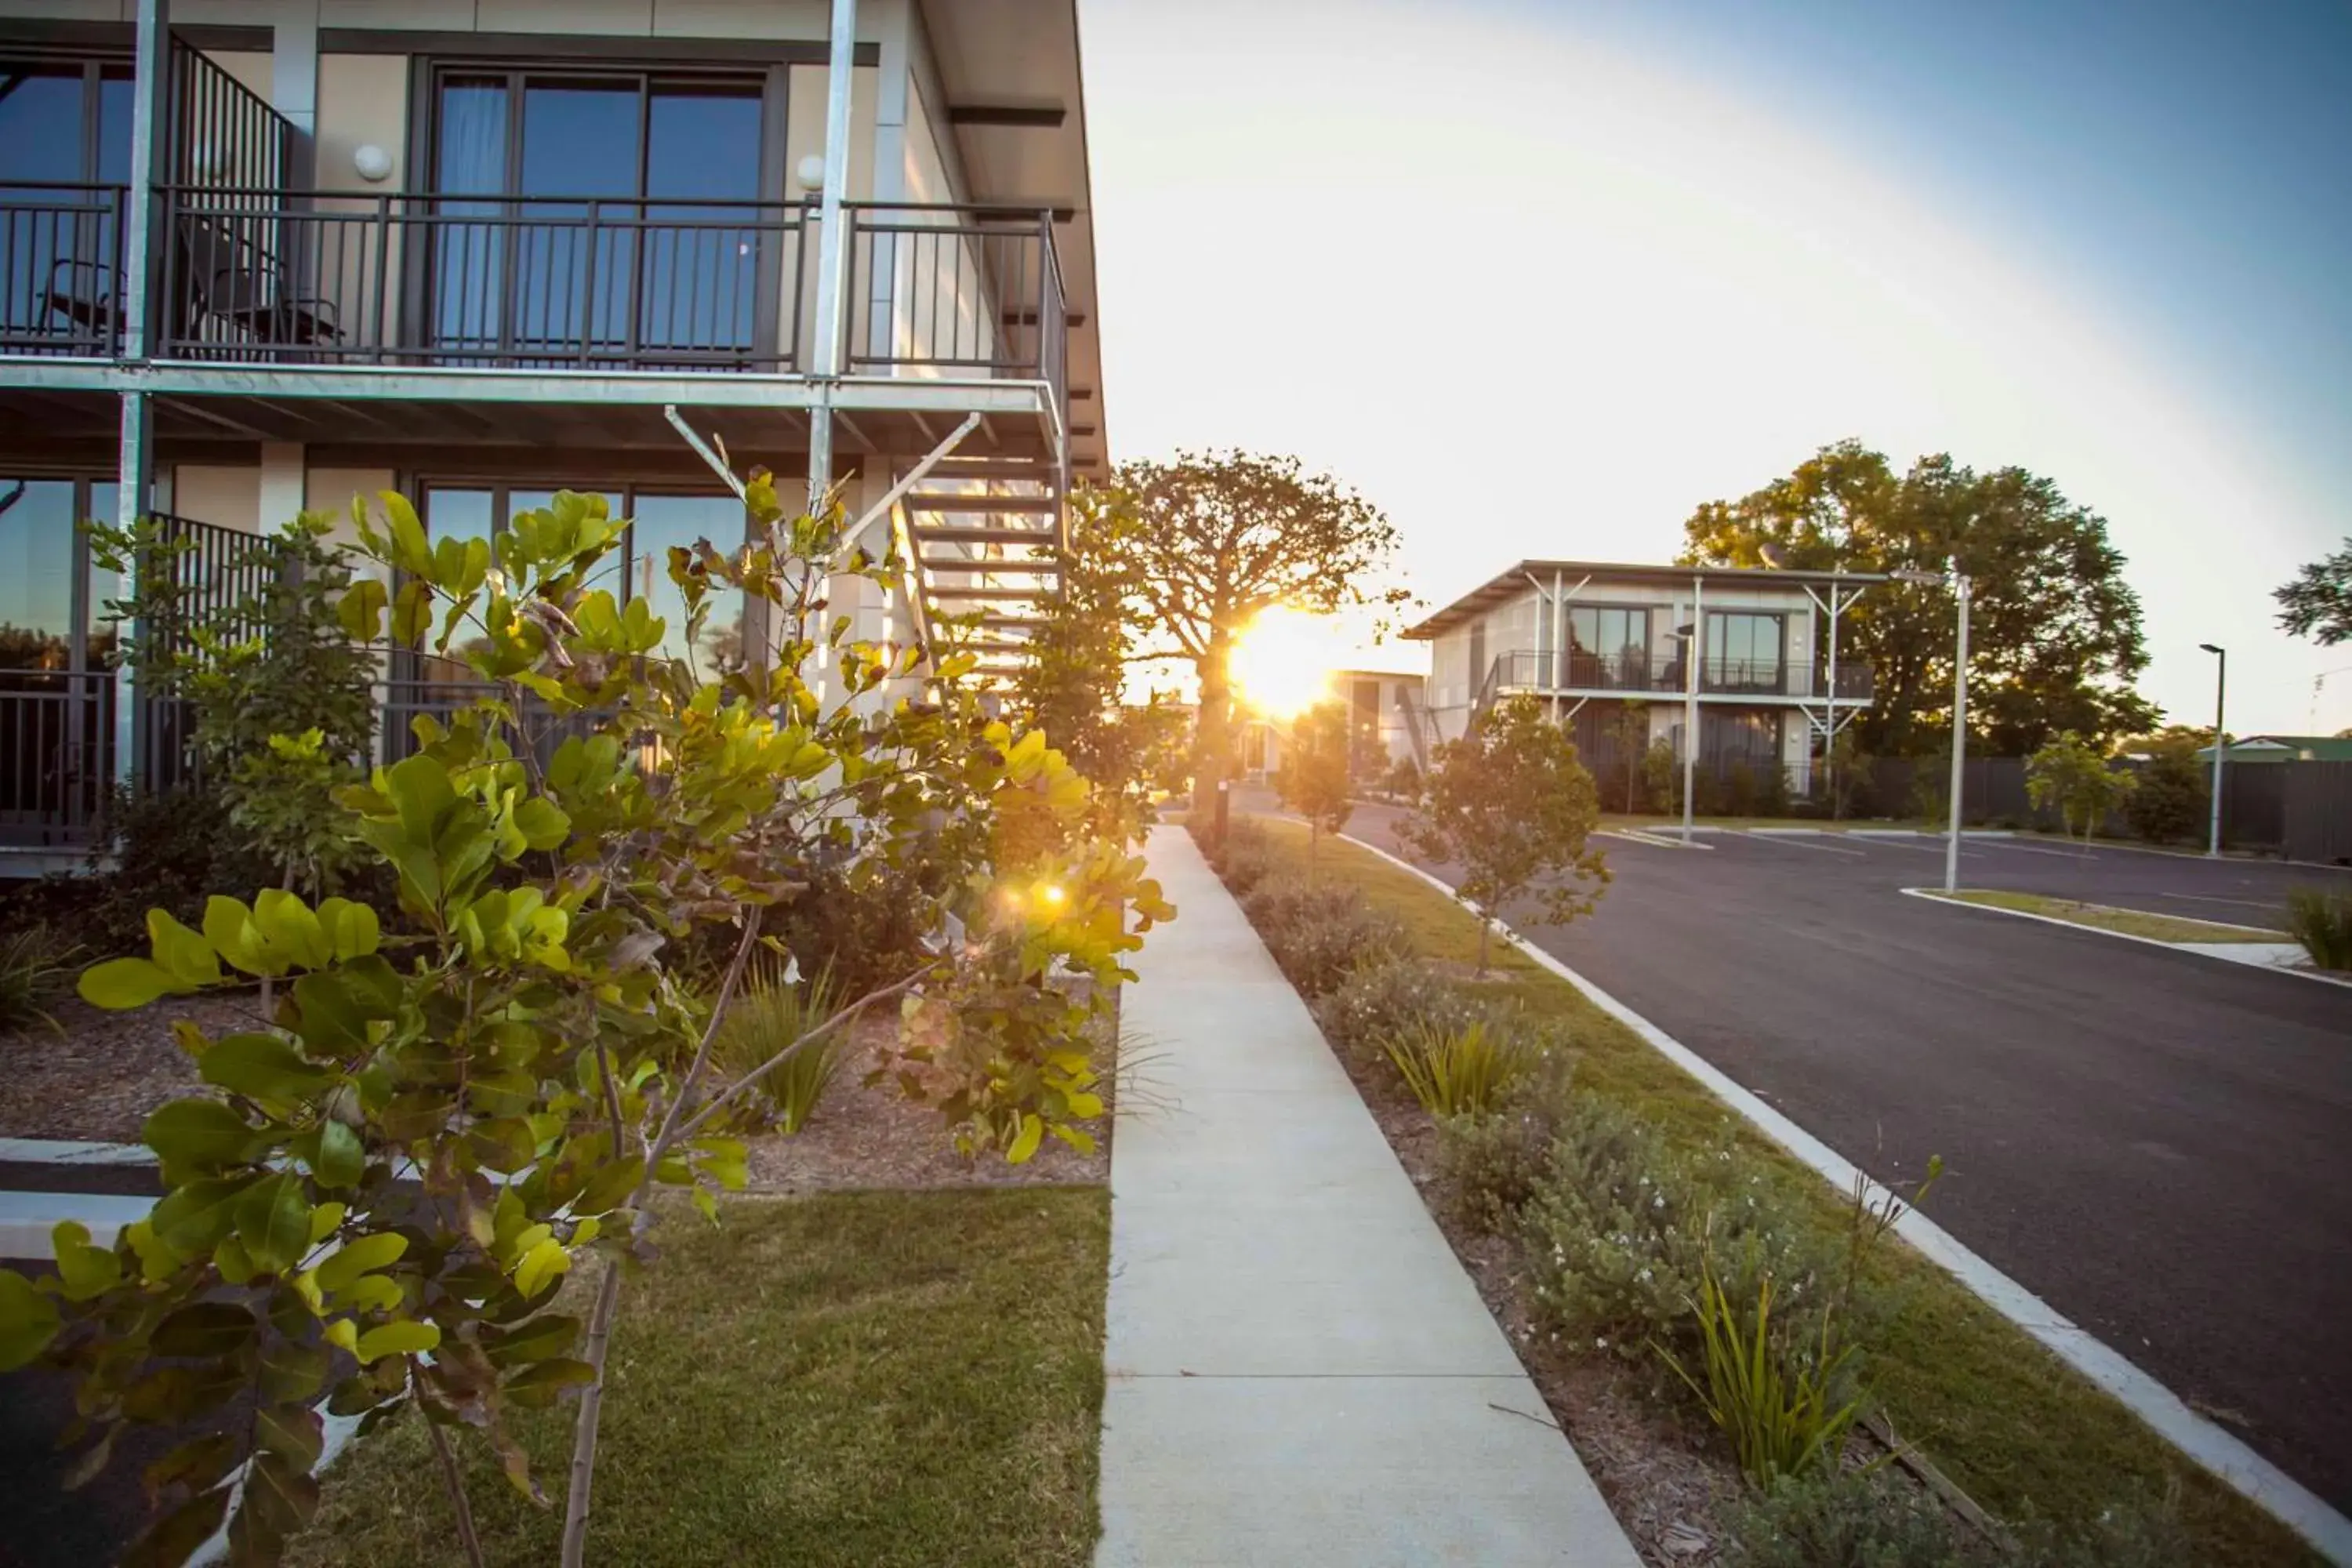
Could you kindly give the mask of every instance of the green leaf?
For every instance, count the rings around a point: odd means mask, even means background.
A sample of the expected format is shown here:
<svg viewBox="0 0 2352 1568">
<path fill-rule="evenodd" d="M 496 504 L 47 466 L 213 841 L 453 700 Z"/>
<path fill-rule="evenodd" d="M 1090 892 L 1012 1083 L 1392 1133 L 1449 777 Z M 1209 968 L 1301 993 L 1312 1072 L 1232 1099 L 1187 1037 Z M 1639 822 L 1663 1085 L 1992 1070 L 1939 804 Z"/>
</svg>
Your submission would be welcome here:
<svg viewBox="0 0 2352 1568">
<path fill-rule="evenodd" d="M 120 1282 L 121 1276 L 121 1259 L 115 1250 L 90 1246 L 89 1231 L 77 1221 L 61 1221 L 52 1229 L 53 1251 L 67 1299 L 76 1301 L 93 1300 Z"/>
<path fill-rule="evenodd" d="M 208 1434 L 171 1449 L 145 1468 L 142 1479 L 150 1497 L 155 1497 L 176 1486 L 201 1492 L 224 1479 L 238 1461 L 238 1445 L 235 1435 L 224 1432 Z"/>
<path fill-rule="evenodd" d="M 428 577 L 434 573 L 436 564 L 425 531 L 412 504 L 397 492 L 386 490 L 377 494 L 386 514 L 390 531 L 390 552 L 394 564 L 404 573 L 415 577 Z"/>
<path fill-rule="evenodd" d="M 407 1321 L 396 1321 L 370 1330 L 359 1335 L 353 1353 L 362 1364 L 371 1363 L 385 1356 L 422 1353 L 436 1348 L 440 1342 L 440 1331 L 434 1324 Z"/>
<path fill-rule="evenodd" d="M 516 1289 L 527 1300 L 534 1298 L 570 1268 L 570 1258 L 563 1245 L 551 1237 L 541 1240 L 526 1251 L 515 1268 L 513 1276 Z"/>
<path fill-rule="evenodd" d="M 337 610 L 339 622 L 352 640 L 364 643 L 375 641 L 382 634 L 382 618 L 388 598 L 383 584 L 375 577 L 360 577 L 338 602 Z"/>
<path fill-rule="evenodd" d="M 568 1389 L 585 1386 L 595 1382 L 595 1370 L 586 1362 L 572 1358 L 556 1357 L 537 1362 L 509 1378 L 502 1386 L 508 1399 L 521 1406 L 540 1406 L 552 1404 Z"/>
<path fill-rule="evenodd" d="M 130 1546 L 120 1560 L 121 1568 L 181 1568 L 217 1531 L 230 1501 L 230 1488 L 217 1485 L 194 1496 L 149 1526 Z"/>
<path fill-rule="evenodd" d="M 283 1037 L 258 1032 L 226 1036 L 211 1046 L 198 1061 L 199 1076 L 205 1081 L 257 1100 L 281 1102 L 299 1101 L 316 1092 L 331 1076 L 327 1070 L 305 1058 L 299 1050 Z"/>
<path fill-rule="evenodd" d="M 581 1215 L 605 1214 L 627 1202 L 638 1186 L 644 1172 L 644 1161 L 642 1155 L 631 1155 L 626 1158 L 601 1165 L 589 1179 L 571 1205 L 572 1213 Z"/>
<path fill-rule="evenodd" d="M 322 1423 L 317 1411 L 304 1406 L 278 1405 L 261 1407 L 255 1412 L 255 1438 L 263 1448 L 286 1458 L 290 1463 L 306 1472 L 317 1462 L 322 1445 Z"/>
<path fill-rule="evenodd" d="M 55 1300 L 36 1289 L 29 1279 L 12 1269 L 0 1269 L 0 1373 L 10 1372 L 28 1364 L 44 1351 L 61 1328 L 61 1318 Z"/>
<path fill-rule="evenodd" d="M 1019 1131 L 1006 1150 L 1007 1163 L 1017 1165 L 1025 1163 L 1036 1152 L 1043 1138 L 1043 1121 L 1034 1112 L 1023 1115 Z"/>
<path fill-rule="evenodd" d="M 142 1141 L 169 1167 L 207 1171 L 247 1163 L 253 1157 L 258 1139 L 256 1131 L 230 1107 L 210 1099 L 186 1099 L 169 1102 L 150 1115 L 142 1128 Z"/>
<path fill-rule="evenodd" d="M 408 1238 L 396 1232 L 378 1232 L 354 1237 L 320 1263 L 312 1272 L 315 1281 L 325 1290 L 341 1291 L 360 1276 L 391 1266 L 404 1255 Z"/>
<path fill-rule="evenodd" d="M 423 580 L 412 579 L 403 584 L 393 604 L 390 626 L 390 638 L 398 647 L 410 649 L 419 647 L 431 625 L 432 601 L 430 585 Z"/>
<path fill-rule="evenodd" d="M 558 847 L 568 838 L 571 828 L 571 817 L 552 802 L 543 797 L 535 796 L 522 802 L 515 810 L 513 823 L 531 849 L 542 851 Z"/>
<path fill-rule="evenodd" d="M 184 994 L 196 988 L 181 983 L 150 959 L 121 958 L 99 963 L 82 973 L 77 984 L 78 994 L 91 1005 L 107 1010 L 131 1010 L 147 1005 L 165 994 Z"/>
<path fill-rule="evenodd" d="M 375 953 L 380 944 L 380 919 L 371 905 L 337 897 L 323 900 L 317 911 L 335 961 L 346 962 Z"/>
<path fill-rule="evenodd" d="M 236 1215 L 237 1235 L 256 1266 L 265 1273 L 284 1273 L 299 1262 L 308 1249 L 311 1207 L 303 1177 L 289 1171 L 257 1183 L 239 1203 Z"/>
<path fill-rule="evenodd" d="M 199 1301 L 181 1308 L 169 1314 L 155 1330 L 150 1346 L 159 1357 L 202 1358 L 226 1355 L 238 1351 L 257 1335 L 259 1324 L 250 1310 L 226 1301 Z"/>
<path fill-rule="evenodd" d="M 364 1169 L 364 1150 L 357 1131 L 341 1122 L 330 1120 L 320 1124 L 318 1157 L 313 1165 L 313 1173 L 322 1186 L 337 1189 L 352 1187 L 360 1180 Z"/>
<path fill-rule="evenodd" d="M 271 952 L 252 923 L 250 909 L 238 900 L 215 893 L 207 900 L 202 924 L 203 936 L 230 965 L 246 973 L 276 975 L 285 972 L 284 955 Z"/>
<path fill-rule="evenodd" d="M 222 975 L 218 955 L 202 935 L 181 923 L 164 910 L 151 908 L 145 920 L 154 960 L 173 980 L 191 989 L 220 982 Z"/>
<path fill-rule="evenodd" d="M 319 1486 L 306 1464 L 299 1464 L 280 1451 L 265 1447 L 247 1468 L 245 1489 L 229 1529 L 232 1561 L 241 1565 L 276 1563 L 285 1542 L 307 1525 L 318 1504 Z"/>
<path fill-rule="evenodd" d="M 266 889 L 257 895 L 254 906 L 254 921 L 272 944 L 287 954 L 295 964 L 310 970 L 325 966 L 334 957 L 319 916 L 295 894 L 283 889 Z"/>
<path fill-rule="evenodd" d="M 487 1328 L 483 1335 L 483 1349 L 493 1365 L 503 1367 L 562 1356 L 576 1341 L 583 1326 L 577 1318 L 557 1314 L 541 1314 L 504 1332 Z"/>
<path fill-rule="evenodd" d="M 306 1403 L 313 1400 L 324 1384 L 331 1366 L 331 1353 L 324 1345 L 306 1345 L 282 1340 L 273 1342 L 262 1357 L 258 1383 L 259 1398 L 276 1404 Z"/>
<path fill-rule="evenodd" d="M 182 1258 L 194 1258 L 209 1254 L 234 1228 L 236 1205 L 255 1180 L 251 1175 L 199 1180 L 178 1186 L 165 1195 L 150 1214 L 154 1236 Z"/>
</svg>

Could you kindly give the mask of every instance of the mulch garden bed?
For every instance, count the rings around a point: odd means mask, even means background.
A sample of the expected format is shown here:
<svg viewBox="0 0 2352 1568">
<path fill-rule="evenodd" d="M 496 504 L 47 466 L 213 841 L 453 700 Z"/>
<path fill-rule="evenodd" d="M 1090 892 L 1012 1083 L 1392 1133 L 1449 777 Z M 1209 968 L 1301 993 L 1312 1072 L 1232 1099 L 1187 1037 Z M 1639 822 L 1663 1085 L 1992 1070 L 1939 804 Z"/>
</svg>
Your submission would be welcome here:
<svg viewBox="0 0 2352 1568">
<path fill-rule="evenodd" d="M 129 1013 L 107 1013 L 68 997 L 51 1008 L 58 1028 L 39 1026 L 0 1035 L 0 1136 L 136 1143 L 146 1117 L 163 1102 L 203 1090 L 193 1062 L 172 1037 L 171 1020 L 186 1016 L 213 1035 L 262 1026 L 256 995 L 210 995 Z M 751 1188 L 767 1194 L 872 1187 L 909 1188 L 1097 1184 L 1108 1181 L 1109 1115 L 1101 1119 L 1097 1149 L 1085 1155 L 1049 1137 L 1033 1160 L 1013 1167 L 993 1153 L 970 1160 L 957 1153 L 935 1108 L 907 1100 L 892 1082 L 868 1087 L 862 1082 L 897 1024 L 886 1007 L 859 1023 L 843 1067 L 806 1126 L 796 1135 L 772 1134 L 751 1141 Z"/>
</svg>

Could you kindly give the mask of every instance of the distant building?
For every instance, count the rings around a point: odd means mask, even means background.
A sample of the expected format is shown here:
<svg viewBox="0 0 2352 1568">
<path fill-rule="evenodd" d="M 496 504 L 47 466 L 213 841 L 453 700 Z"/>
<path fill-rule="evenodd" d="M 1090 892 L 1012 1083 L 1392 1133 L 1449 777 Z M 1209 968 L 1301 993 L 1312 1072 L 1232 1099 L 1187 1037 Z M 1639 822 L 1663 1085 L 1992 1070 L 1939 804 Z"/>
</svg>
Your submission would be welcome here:
<svg viewBox="0 0 2352 1568">
<path fill-rule="evenodd" d="M 1629 564 L 1546 560 L 1520 562 L 1403 633 L 1433 645 L 1426 707 L 1434 739 L 1457 739 L 1479 712 L 1505 696 L 1533 695 L 1571 731 L 1590 766 L 1605 774 L 1627 764 L 1624 748 L 1665 742 L 1683 754 L 1686 712 L 1696 694 L 1698 771 L 1717 779 L 1740 772 L 1759 780 L 1778 773 L 1792 791 L 1809 790 L 1816 741 L 1841 728 L 1873 701 L 1873 670 L 1850 649 L 1839 658 L 1830 613 L 1882 576 L 1787 570 Z M 1695 669 L 1685 650 L 1693 636 L 1698 645 Z"/>
<path fill-rule="evenodd" d="M 2352 762 L 2352 737 L 2263 734 L 2241 737 L 2230 742 L 2225 758 L 2226 766 L 2244 763 L 2275 763 L 2294 761 Z M 2210 744 L 2197 751 L 2197 759 L 2210 767 L 2213 760 L 2213 747 Z"/>
</svg>

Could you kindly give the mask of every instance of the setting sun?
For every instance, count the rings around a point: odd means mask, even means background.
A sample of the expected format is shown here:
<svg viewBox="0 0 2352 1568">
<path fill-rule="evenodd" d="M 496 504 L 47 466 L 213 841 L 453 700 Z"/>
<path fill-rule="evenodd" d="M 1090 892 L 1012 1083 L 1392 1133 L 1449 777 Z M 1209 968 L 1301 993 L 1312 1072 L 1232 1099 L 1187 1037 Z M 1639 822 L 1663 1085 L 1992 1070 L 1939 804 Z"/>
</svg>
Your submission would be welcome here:
<svg viewBox="0 0 2352 1568">
<path fill-rule="evenodd" d="M 1341 662 L 1343 643 L 1334 617 L 1315 616 L 1285 606 L 1276 606 L 1260 614 L 1240 637 L 1232 652 L 1230 667 L 1234 687 L 1245 706 L 1276 720 L 1293 718 L 1328 696 L 1330 672 Z"/>
</svg>

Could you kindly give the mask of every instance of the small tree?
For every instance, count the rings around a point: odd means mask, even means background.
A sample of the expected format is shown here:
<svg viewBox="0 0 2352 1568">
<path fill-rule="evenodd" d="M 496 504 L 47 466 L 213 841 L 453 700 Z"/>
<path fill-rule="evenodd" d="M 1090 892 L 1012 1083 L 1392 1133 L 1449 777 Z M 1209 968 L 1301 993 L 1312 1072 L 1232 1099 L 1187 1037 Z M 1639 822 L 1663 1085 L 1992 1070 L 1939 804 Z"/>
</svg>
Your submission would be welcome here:
<svg viewBox="0 0 2352 1568">
<path fill-rule="evenodd" d="M 1638 813 L 1650 743 L 1649 704 L 1638 701 L 1629 701 L 1620 704 L 1608 723 L 1606 731 L 1612 744 L 1624 783 L 1624 811 L 1630 816 Z"/>
<path fill-rule="evenodd" d="M 2125 816 L 2135 833 L 2150 842 L 2172 842 L 2196 837 L 2208 817 L 2210 800 L 2207 773 L 2194 753 L 2205 732 L 2192 732 L 2192 736 L 2162 735 L 2146 748 L 2147 760 L 2125 805 Z"/>
<path fill-rule="evenodd" d="M 2137 781 L 2129 773 L 2112 768 L 2106 757 L 2074 731 L 2066 731 L 2042 745 L 2028 758 L 2026 767 L 2029 797 L 2036 809 L 2055 809 L 2070 837 L 2078 831 L 2086 843 L 2111 810 L 2129 797 Z"/>
<path fill-rule="evenodd" d="M 1563 924 L 1589 910 L 1609 875 L 1601 853 L 1588 845 L 1598 820 L 1597 787 L 1566 732 L 1547 720 L 1538 700 L 1521 696 L 1496 705 L 1480 715 L 1463 739 L 1438 746 L 1420 811 L 1400 826 L 1400 834 L 1423 858 L 1463 867 L 1455 895 L 1481 915 L 1477 973 L 1486 970 L 1492 925 L 1497 915 L 1533 894 L 1538 900 L 1535 924 Z"/>
<path fill-rule="evenodd" d="M 1642 773 L 1644 795 L 1644 805 L 1654 810 L 1670 813 L 1679 811 L 1682 773 L 1679 758 L 1672 743 L 1663 739 L 1652 742 L 1642 756 Z"/>
<path fill-rule="evenodd" d="M 1320 835 L 1327 831 L 1335 833 L 1344 826 L 1352 810 L 1349 796 L 1349 729 L 1346 708 L 1333 701 L 1313 706 L 1297 720 L 1282 748 L 1282 761 L 1274 781 L 1280 800 L 1305 817 L 1310 826 L 1309 876 L 1313 875 Z"/>
<path fill-rule="evenodd" d="M 625 1279 L 657 1259 L 658 1188 L 684 1192 L 715 1223 L 717 1190 L 743 1184 L 757 1082 L 887 1000 L 905 1022 L 887 1077 L 939 1109 L 958 1145 L 1025 1161 L 1049 1134 L 1085 1149 L 1102 1107 L 1090 1052 L 1139 932 L 1170 913 L 1124 844 L 1091 834 L 1089 789 L 1039 732 L 990 721 L 968 684 L 969 655 L 942 659 L 928 700 L 867 712 L 857 699 L 912 672 L 922 652 L 851 639 L 847 619 L 787 637 L 769 667 L 708 679 L 673 657 L 646 603 L 593 587 L 627 537 L 599 498 L 562 491 L 492 540 L 428 537 L 404 498 L 383 496 L 383 525 L 358 517 L 362 551 L 400 580 L 358 577 L 340 605 L 358 638 L 461 661 L 489 693 L 417 731 L 417 752 L 341 792 L 362 841 L 397 879 L 400 928 L 386 933 L 371 906 L 275 889 L 210 900 L 198 930 L 151 912 L 152 954 L 100 963 L 81 977 L 84 999 L 117 1010 L 276 977 L 286 982 L 269 1016 L 215 1038 L 184 1020 L 173 1031 L 210 1090 L 159 1108 L 143 1126 L 165 1193 L 108 1247 L 74 1224 L 58 1226 L 54 1278 L 0 1271 L 0 1371 L 40 1357 L 79 1373 L 86 1475 L 102 1468 L 122 1426 L 155 1423 L 194 1434 L 145 1471 L 160 1515 L 130 1556 L 177 1564 L 225 1523 L 239 1563 L 271 1563 L 315 1509 L 322 1405 L 368 1431 L 409 1413 L 426 1423 L 466 1557 L 483 1561 L 452 1441 L 489 1444 L 519 1492 L 548 1502 L 505 1418 L 514 1409 L 572 1403 L 559 1561 L 583 1562 L 608 1349 Z M 747 1070 L 714 1071 L 714 1047 L 770 914 L 826 868 L 920 858 L 952 872 L 927 956 Z M 796 517 L 759 474 L 746 489 L 752 542 L 724 554 L 704 542 L 667 557 L 693 647 L 716 606 L 740 594 L 765 601 L 783 628 L 822 625 L 821 595 L 840 573 L 891 577 L 848 546 L 839 508 Z M 583 1316 L 558 1310 L 557 1281 L 578 1262 L 597 1272 Z M 525 727 L 533 711 L 562 715 L 572 733 L 551 749 Z M 732 952 L 715 982 L 694 955 L 721 942 Z"/>
</svg>

